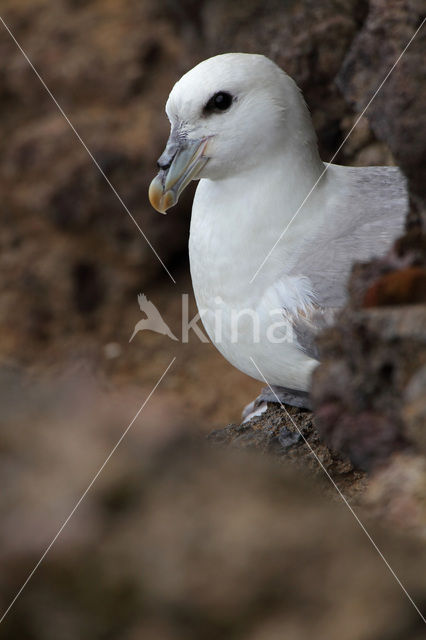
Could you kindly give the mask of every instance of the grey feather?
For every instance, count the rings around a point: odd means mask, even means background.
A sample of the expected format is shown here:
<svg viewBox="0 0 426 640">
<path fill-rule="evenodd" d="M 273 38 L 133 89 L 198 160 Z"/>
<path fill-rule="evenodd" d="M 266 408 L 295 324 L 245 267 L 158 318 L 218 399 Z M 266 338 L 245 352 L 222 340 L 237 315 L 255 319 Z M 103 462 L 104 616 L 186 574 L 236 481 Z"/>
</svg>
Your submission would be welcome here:
<svg viewBox="0 0 426 640">
<path fill-rule="evenodd" d="M 338 307 L 344 305 L 346 298 L 346 285 L 352 264 L 356 261 L 366 261 L 372 257 L 385 254 L 403 229 L 405 217 L 408 209 L 408 197 L 406 179 L 397 167 L 339 167 L 333 166 L 333 192 L 337 195 L 327 207 L 327 219 L 314 236 L 309 235 L 306 240 L 306 245 L 302 244 L 290 274 L 301 274 L 309 277 L 313 285 L 317 304 L 322 307 Z"/>
</svg>

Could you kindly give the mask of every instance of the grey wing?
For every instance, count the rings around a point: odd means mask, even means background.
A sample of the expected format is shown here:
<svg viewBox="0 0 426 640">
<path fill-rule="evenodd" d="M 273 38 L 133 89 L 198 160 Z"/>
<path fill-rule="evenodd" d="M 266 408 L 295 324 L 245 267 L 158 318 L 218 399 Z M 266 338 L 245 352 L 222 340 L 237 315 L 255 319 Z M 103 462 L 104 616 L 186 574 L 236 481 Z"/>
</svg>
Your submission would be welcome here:
<svg viewBox="0 0 426 640">
<path fill-rule="evenodd" d="M 353 262 L 364 261 L 385 254 L 402 231 L 408 206 L 408 197 L 405 177 L 397 167 L 370 167 L 364 168 L 331 166 L 329 177 L 333 194 L 326 206 L 326 215 L 321 226 L 312 233 L 307 233 L 298 247 L 289 275 L 307 276 L 311 283 L 316 305 L 307 313 L 292 316 L 292 324 L 296 339 L 301 349 L 310 357 L 318 359 L 316 340 L 318 333 L 326 327 L 332 325 L 337 312 L 345 304 L 347 296 L 347 281 Z"/>
<path fill-rule="evenodd" d="M 338 195 L 330 206 L 326 220 L 314 236 L 307 237 L 301 247 L 291 272 L 308 276 L 312 282 L 317 304 L 324 308 L 342 306 L 346 300 L 346 285 L 353 262 L 370 260 L 373 256 L 380 256 L 385 254 L 402 231 L 408 206 L 408 197 L 405 177 L 397 167 L 335 167 L 336 191 Z"/>
</svg>

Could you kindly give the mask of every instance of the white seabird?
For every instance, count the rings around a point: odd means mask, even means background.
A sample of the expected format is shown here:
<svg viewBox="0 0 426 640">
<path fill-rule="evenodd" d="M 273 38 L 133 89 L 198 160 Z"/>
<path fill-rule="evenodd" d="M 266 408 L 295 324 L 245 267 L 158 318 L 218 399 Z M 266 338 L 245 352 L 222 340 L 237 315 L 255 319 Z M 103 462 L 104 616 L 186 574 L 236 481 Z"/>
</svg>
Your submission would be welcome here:
<svg viewBox="0 0 426 640">
<path fill-rule="evenodd" d="M 326 172 L 317 149 L 316 136 L 307 106 L 296 83 L 272 61 L 261 55 L 232 53 L 217 56 L 202 62 L 183 76 L 173 87 L 166 105 L 166 112 L 171 124 L 171 133 L 165 150 L 158 162 L 160 172 L 151 184 L 149 194 L 152 205 L 162 213 L 175 204 L 181 192 L 191 180 L 199 180 L 193 204 L 189 248 L 192 280 L 196 299 L 206 331 L 221 353 L 236 367 L 252 377 L 263 381 L 261 373 L 272 386 L 281 388 L 280 397 L 291 404 L 306 405 L 311 373 L 318 363 L 313 337 L 345 301 L 347 277 L 353 262 L 385 253 L 402 230 L 408 203 L 405 178 L 396 167 L 370 167 L 364 168 L 329 165 Z M 271 340 L 271 325 L 280 321 L 282 341 Z M 253 328 L 259 321 L 259 335 Z"/>
</svg>

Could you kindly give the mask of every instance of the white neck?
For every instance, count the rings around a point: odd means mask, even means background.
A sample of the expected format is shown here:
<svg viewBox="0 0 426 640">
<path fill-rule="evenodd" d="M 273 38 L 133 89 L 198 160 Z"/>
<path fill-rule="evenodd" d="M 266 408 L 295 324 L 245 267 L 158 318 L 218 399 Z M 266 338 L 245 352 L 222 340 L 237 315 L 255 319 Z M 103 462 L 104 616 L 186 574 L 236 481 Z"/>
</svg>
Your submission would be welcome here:
<svg viewBox="0 0 426 640">
<path fill-rule="evenodd" d="M 220 180 L 201 179 L 196 192 L 192 213 L 190 243 L 190 256 L 195 290 L 198 284 L 204 288 L 206 296 L 221 295 L 217 290 L 217 283 L 231 278 L 236 282 L 242 295 L 256 297 L 261 289 L 271 282 L 271 278 L 283 276 L 287 263 L 290 269 L 292 252 L 295 243 L 301 240 L 298 227 L 306 215 L 311 216 L 321 195 L 321 189 L 316 188 L 309 199 L 309 209 L 303 207 L 281 241 L 279 252 L 274 251 L 268 260 L 268 269 L 262 269 L 256 278 L 255 285 L 249 285 L 254 273 L 278 239 L 323 171 L 325 166 L 320 159 L 316 148 L 312 145 L 298 145 L 297 149 L 289 149 L 287 154 L 278 154 L 259 159 L 258 165 Z M 230 297 L 239 294 L 231 287 L 223 287 Z M 214 272 L 214 282 L 210 281 L 210 274 Z"/>
</svg>

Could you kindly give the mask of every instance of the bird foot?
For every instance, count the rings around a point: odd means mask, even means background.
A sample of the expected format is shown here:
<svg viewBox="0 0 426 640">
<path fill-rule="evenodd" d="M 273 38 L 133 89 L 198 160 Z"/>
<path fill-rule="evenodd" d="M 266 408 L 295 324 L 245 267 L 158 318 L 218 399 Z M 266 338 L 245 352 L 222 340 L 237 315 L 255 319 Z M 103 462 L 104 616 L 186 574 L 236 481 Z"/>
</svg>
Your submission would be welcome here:
<svg viewBox="0 0 426 640">
<path fill-rule="evenodd" d="M 253 418 L 261 415 L 266 411 L 269 403 L 284 404 L 308 410 L 312 410 L 312 406 L 310 400 L 308 392 L 284 388 L 277 386 L 272 386 L 271 388 L 267 387 L 263 388 L 259 396 L 252 402 L 245 406 L 242 413 L 243 423 L 247 422 Z"/>
</svg>

